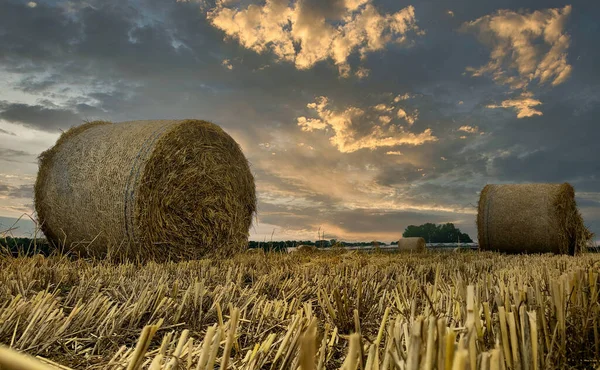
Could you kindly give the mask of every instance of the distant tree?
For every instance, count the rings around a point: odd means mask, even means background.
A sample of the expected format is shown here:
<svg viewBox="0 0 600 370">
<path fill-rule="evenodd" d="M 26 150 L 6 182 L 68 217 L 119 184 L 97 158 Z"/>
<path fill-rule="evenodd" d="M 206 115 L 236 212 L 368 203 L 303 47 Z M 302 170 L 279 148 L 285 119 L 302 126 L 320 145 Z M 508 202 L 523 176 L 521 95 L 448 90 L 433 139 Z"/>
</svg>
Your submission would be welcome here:
<svg viewBox="0 0 600 370">
<path fill-rule="evenodd" d="M 321 240 L 317 240 L 315 243 L 315 245 L 319 248 L 326 248 L 330 246 L 330 241 L 328 240 L 324 240 L 325 239 Z"/>
<path fill-rule="evenodd" d="M 460 229 L 456 228 L 453 223 L 449 223 L 438 225 L 431 223 L 427 223 L 419 226 L 411 225 L 407 227 L 402 235 L 404 237 L 422 237 L 429 243 L 453 243 L 459 241 L 465 243 L 471 243 L 473 242 L 469 235 L 460 231 Z"/>
</svg>

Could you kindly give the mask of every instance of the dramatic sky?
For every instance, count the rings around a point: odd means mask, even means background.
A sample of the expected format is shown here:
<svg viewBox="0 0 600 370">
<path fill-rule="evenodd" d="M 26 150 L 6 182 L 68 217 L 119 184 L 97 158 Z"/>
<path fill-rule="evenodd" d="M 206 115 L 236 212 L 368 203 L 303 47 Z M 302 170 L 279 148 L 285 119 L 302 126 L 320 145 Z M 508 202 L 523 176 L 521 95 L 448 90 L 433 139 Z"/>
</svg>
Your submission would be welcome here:
<svg viewBox="0 0 600 370">
<path fill-rule="evenodd" d="M 252 166 L 258 193 L 258 221 L 251 230 L 251 239 L 315 239 L 320 228 L 327 238 L 394 241 L 409 224 L 452 222 L 476 239 L 475 220 L 478 193 L 487 183 L 570 182 L 576 189 L 578 203 L 590 230 L 600 234 L 600 93 L 599 2 L 590 0 L 561 1 L 549 0 L 330 0 L 189 0 L 133 0 L 29 1 L 0 0 L 0 215 L 3 224 L 32 210 L 32 187 L 37 171 L 36 155 L 53 145 L 61 131 L 89 119 L 111 120 L 199 118 L 212 121 L 225 129 L 241 145 Z"/>
</svg>

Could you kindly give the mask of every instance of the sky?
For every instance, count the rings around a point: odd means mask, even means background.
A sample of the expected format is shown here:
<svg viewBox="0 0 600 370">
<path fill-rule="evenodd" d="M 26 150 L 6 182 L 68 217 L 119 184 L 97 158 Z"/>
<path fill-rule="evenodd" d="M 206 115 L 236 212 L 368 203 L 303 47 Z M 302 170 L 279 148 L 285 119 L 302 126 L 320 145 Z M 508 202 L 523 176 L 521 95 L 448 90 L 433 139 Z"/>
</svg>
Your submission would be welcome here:
<svg viewBox="0 0 600 370">
<path fill-rule="evenodd" d="M 241 145 L 255 177 L 258 200 L 257 220 L 250 230 L 252 240 L 315 240 L 319 234 L 345 241 L 397 240 L 407 225 L 451 222 L 475 239 L 476 206 L 480 191 L 486 184 L 568 182 L 575 186 L 577 203 L 590 230 L 600 234 L 600 124 L 599 23 L 600 3 L 595 1 L 515 0 L 418 0 L 263 0 L 134 0 L 28 1 L 2 0 L 0 8 L 0 228 L 33 209 L 32 191 L 37 171 L 37 155 L 53 145 L 61 132 L 86 120 L 102 119 L 116 122 L 141 119 L 204 119 L 220 125 Z"/>
</svg>

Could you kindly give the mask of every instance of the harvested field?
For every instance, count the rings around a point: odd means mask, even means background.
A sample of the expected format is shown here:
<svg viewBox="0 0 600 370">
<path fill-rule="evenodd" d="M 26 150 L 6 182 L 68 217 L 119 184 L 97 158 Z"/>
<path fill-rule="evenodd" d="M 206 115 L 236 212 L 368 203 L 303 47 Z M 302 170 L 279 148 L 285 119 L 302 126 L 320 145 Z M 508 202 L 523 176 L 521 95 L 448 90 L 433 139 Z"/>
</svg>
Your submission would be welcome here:
<svg viewBox="0 0 600 370">
<path fill-rule="evenodd" d="M 364 254 L 332 252 L 312 255 L 244 254 L 228 259 L 144 264 L 117 264 L 43 256 L 14 258 L 0 256 L 0 344 L 43 359 L 46 369 L 107 369 L 411 369 L 597 369 L 600 365 L 600 255 L 561 256 L 539 255 L 501 255 L 489 252 Z M 13 369 L 2 357 L 0 369 Z"/>
</svg>

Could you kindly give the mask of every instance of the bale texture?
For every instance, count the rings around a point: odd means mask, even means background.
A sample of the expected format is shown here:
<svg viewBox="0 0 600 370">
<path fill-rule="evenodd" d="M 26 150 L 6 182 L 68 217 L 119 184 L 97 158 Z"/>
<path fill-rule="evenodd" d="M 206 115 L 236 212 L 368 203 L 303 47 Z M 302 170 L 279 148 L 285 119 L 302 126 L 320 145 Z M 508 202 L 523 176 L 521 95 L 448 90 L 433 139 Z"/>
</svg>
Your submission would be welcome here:
<svg viewBox="0 0 600 370">
<path fill-rule="evenodd" d="M 248 162 L 237 143 L 216 124 L 199 120 L 159 120 L 155 121 L 133 121 L 120 123 L 92 122 L 70 129 L 59 138 L 55 146 L 40 155 L 38 175 L 35 186 L 35 208 L 44 234 L 55 245 L 86 255 L 112 255 L 133 258 L 171 259 L 196 258 L 208 255 L 225 256 L 245 249 L 248 243 L 249 229 L 256 206 L 255 184 Z"/>
<path fill-rule="evenodd" d="M 585 226 L 576 205 L 574 189 L 570 184 L 526 184 L 486 185 L 481 192 L 478 207 L 477 223 L 479 248 L 483 250 L 490 250 L 511 253 L 539 253 L 576 254 L 586 249 L 586 245 L 593 235 Z"/>
<path fill-rule="evenodd" d="M 400 251 L 424 251 L 426 247 L 426 242 L 424 238 L 420 237 L 409 237 L 405 238 L 401 238 L 398 242 L 398 246 Z"/>
</svg>

